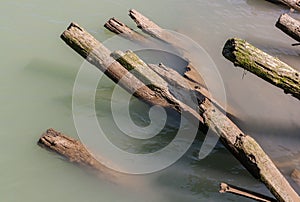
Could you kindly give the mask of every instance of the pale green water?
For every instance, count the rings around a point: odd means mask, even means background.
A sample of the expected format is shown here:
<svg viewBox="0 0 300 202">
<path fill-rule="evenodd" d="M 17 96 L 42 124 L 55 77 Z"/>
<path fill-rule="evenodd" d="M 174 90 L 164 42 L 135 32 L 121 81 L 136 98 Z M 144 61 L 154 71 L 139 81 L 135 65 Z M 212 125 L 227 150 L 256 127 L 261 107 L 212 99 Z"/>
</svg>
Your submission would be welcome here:
<svg viewBox="0 0 300 202">
<path fill-rule="evenodd" d="M 201 161 L 196 160 L 199 140 L 182 159 L 171 167 L 158 173 L 136 177 L 131 176 L 113 182 L 87 174 L 80 168 L 61 160 L 61 158 L 40 148 L 36 144 L 39 137 L 46 128 L 53 127 L 77 138 L 73 122 L 71 104 L 72 89 L 77 72 L 83 61 L 80 57 L 60 40 L 59 36 L 72 20 L 84 27 L 98 39 L 102 41 L 114 35 L 105 30 L 102 26 L 108 18 L 115 16 L 132 26 L 134 25 L 127 16 L 127 9 L 132 8 L 139 10 L 165 28 L 172 29 L 187 35 L 204 47 L 215 61 L 224 80 L 229 103 L 236 109 L 239 124 L 243 130 L 255 137 L 275 160 L 294 159 L 299 153 L 300 109 L 298 101 L 290 96 L 286 96 L 276 88 L 248 73 L 242 81 L 242 70 L 233 68 L 232 64 L 223 58 L 221 51 L 226 39 L 233 36 L 244 38 L 268 52 L 288 62 L 299 70 L 299 48 L 290 46 L 293 41 L 275 28 L 274 24 L 281 13 L 287 11 L 277 6 L 263 1 L 255 0 L 167 1 L 63 1 L 1 1 L 0 6 L 1 60 L 0 89 L 1 95 L 0 108 L 1 112 L 0 121 L 1 130 L 0 157 L 0 201 L 62 201 L 66 202 L 83 201 L 99 202 L 128 201 L 236 201 L 245 200 L 238 197 L 218 194 L 218 183 L 224 181 L 265 193 L 267 192 L 263 185 L 254 180 L 223 147 L 218 146 L 210 156 Z M 284 170 L 286 175 L 295 167 L 300 168 L 300 161 L 294 161 L 293 166 Z M 110 93 L 110 84 L 103 91 L 103 98 Z"/>
</svg>

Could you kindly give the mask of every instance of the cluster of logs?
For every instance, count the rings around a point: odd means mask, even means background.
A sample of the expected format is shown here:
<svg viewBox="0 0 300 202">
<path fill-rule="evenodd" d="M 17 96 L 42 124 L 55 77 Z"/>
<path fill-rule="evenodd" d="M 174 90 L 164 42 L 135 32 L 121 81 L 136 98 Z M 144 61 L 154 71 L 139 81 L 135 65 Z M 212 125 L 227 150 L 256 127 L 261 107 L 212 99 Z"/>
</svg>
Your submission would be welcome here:
<svg viewBox="0 0 300 202">
<path fill-rule="evenodd" d="M 216 106 L 216 102 L 202 85 L 202 79 L 193 66 L 193 61 L 189 61 L 188 52 L 179 47 L 174 36 L 135 10 L 130 10 L 129 15 L 143 32 L 178 49 L 188 64 L 184 76 L 181 75 L 173 69 L 162 64 L 147 64 L 132 51 L 123 52 L 119 51 L 112 52 L 76 23 L 71 23 L 61 36 L 62 40 L 80 55 L 97 68 L 105 73 L 109 78 L 139 99 L 151 105 L 158 105 L 184 115 L 190 120 L 195 120 L 201 124 L 201 128 L 210 127 L 217 134 L 224 145 L 241 163 L 253 176 L 263 182 L 277 200 L 254 193 L 241 190 L 222 184 L 222 190 L 242 195 L 260 201 L 300 201 L 299 196 L 280 172 L 270 158 L 252 137 L 243 133 L 222 111 L 222 106 Z M 286 64 L 256 48 L 243 40 L 235 38 L 227 41 L 222 54 L 236 65 L 246 69 L 275 85 L 276 85 L 300 100 L 300 73 Z M 71 161 L 103 172 L 103 166 L 95 160 L 82 143 L 50 128 L 39 140 L 39 144 L 64 156 Z M 135 31 L 117 19 L 112 18 L 104 25 L 107 29 L 131 41 L 142 43 L 152 43 L 145 35 Z M 292 19 L 287 15 L 282 15 L 277 26 L 294 38 L 299 41 L 299 22 Z M 195 109 L 186 102 L 185 97 L 174 93 L 172 85 L 186 93 L 195 93 L 199 108 Z M 298 4 L 293 4 L 292 8 L 299 10 Z"/>
</svg>

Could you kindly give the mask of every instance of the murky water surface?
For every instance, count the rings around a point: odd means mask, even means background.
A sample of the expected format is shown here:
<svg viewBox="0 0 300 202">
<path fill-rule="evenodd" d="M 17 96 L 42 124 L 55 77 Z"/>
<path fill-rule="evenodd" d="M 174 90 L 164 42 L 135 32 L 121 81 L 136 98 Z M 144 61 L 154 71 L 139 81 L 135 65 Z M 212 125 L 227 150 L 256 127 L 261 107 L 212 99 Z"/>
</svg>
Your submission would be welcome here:
<svg viewBox="0 0 300 202">
<path fill-rule="evenodd" d="M 261 0 L 207 0 L 183 1 L 179 0 L 153 1 L 84 1 L 80 0 L 70 1 L 48 1 L 26 0 L 24 1 L 0 1 L 0 29 L 1 59 L 0 90 L 1 94 L 0 107 L 1 111 L 0 122 L 1 127 L 0 156 L 0 201 L 63 201 L 67 202 L 84 201 L 96 202 L 131 201 L 187 202 L 198 201 L 247 201 L 235 196 L 218 194 L 218 184 L 223 181 L 267 194 L 266 188 L 251 177 L 245 170 L 220 143 L 208 157 L 202 160 L 197 159 L 199 148 L 204 138 L 197 139 L 186 155 L 171 167 L 159 172 L 143 176 L 127 176 L 111 180 L 104 176 L 97 178 L 77 167 L 64 161 L 58 156 L 39 148 L 36 144 L 39 137 L 45 129 L 53 127 L 78 139 L 72 116 L 72 90 L 76 75 L 83 61 L 78 55 L 63 43 L 59 36 L 72 20 L 84 27 L 98 39 L 102 41 L 114 36 L 101 26 L 113 15 L 134 28 L 134 24 L 127 16 L 128 9 L 134 8 L 142 12 L 163 27 L 179 32 L 189 37 L 202 46 L 213 59 L 224 81 L 228 104 L 233 107 L 236 118 L 235 122 L 248 134 L 252 135 L 276 162 L 284 164 L 281 168 L 287 177 L 296 166 L 300 170 L 300 151 L 300 109 L 299 101 L 248 72 L 243 78 L 243 70 L 235 67 L 221 55 L 221 49 L 228 38 L 236 36 L 247 40 L 256 46 L 281 59 L 299 70 L 299 47 L 289 46 L 295 42 L 273 26 L 281 13 L 288 12 L 286 9 Z M 109 109 L 110 97 L 113 87 L 111 81 L 105 80 L 103 85 L 98 86 L 96 97 L 98 119 L 109 125 L 113 125 Z M 158 137 L 159 143 L 164 146 L 164 141 L 172 139 L 172 133 L 176 131 L 176 123 L 171 122 L 164 131 L 166 138 Z M 137 102 L 134 116 L 143 121 L 147 116 L 144 111 L 145 107 Z M 147 153 L 155 148 L 155 141 L 142 147 L 132 149 Z M 130 150 L 130 145 L 125 141 L 119 141 L 120 146 Z M 112 134 L 116 129 L 112 128 L 106 132 Z M 299 192 L 299 187 L 293 184 Z"/>
</svg>

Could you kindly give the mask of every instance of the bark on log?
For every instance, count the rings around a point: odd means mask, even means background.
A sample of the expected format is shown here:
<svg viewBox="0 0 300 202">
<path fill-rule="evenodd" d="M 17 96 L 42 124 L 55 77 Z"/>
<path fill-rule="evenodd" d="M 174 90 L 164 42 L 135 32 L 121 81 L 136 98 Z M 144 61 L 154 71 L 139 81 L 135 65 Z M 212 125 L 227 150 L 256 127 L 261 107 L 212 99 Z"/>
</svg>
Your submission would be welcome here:
<svg viewBox="0 0 300 202">
<path fill-rule="evenodd" d="M 206 97 L 203 102 L 199 105 L 205 124 L 215 131 L 220 137 L 220 139 L 223 144 L 241 163 L 253 176 L 263 182 L 266 186 L 277 199 L 279 202 L 296 201 L 300 201 L 300 197 L 298 195 L 283 176 L 269 157 L 255 140 L 251 137 L 245 134 L 227 117 L 216 108 L 212 104 Z M 149 66 L 154 68 L 161 68 L 156 71 L 168 82 L 175 82 L 178 87 L 182 85 L 181 81 L 182 77 L 175 71 L 170 70 L 166 67 L 162 67 L 156 66 L 157 67 Z"/>
<path fill-rule="evenodd" d="M 276 23 L 276 27 L 278 28 L 291 37 L 299 42 L 300 42 L 300 22 L 297 20 L 293 18 L 287 14 L 282 14 L 279 18 L 277 22 Z"/>
<path fill-rule="evenodd" d="M 279 60 L 279 59 L 269 55 L 245 41 L 237 38 L 233 38 L 228 40 L 225 45 L 223 49 L 223 53 L 224 57 L 233 62 L 235 66 L 239 66 L 249 71 L 272 84 L 284 90 L 285 93 L 290 94 L 300 100 L 300 73 L 288 65 Z"/>
<path fill-rule="evenodd" d="M 265 202 L 274 202 L 278 201 L 273 198 L 251 191 L 235 186 L 224 183 L 221 183 L 219 192 L 222 193 L 229 193 L 241 196 L 252 199 L 256 201 Z"/>
</svg>

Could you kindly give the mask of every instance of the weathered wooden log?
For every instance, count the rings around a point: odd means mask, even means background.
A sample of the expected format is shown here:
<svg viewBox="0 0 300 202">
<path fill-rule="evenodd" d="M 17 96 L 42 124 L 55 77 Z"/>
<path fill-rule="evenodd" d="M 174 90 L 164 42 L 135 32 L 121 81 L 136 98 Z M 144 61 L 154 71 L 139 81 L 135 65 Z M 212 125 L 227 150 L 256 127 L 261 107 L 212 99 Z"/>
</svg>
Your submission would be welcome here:
<svg viewBox="0 0 300 202">
<path fill-rule="evenodd" d="M 179 111 L 179 105 L 171 100 L 167 100 L 159 93 L 155 92 L 145 85 L 114 59 L 110 56 L 111 52 L 98 41 L 91 35 L 78 25 L 72 22 L 65 32 L 60 37 L 72 48 L 79 54 L 89 62 L 95 66 L 107 75 L 112 80 L 117 83 L 130 93 L 136 97 L 152 105 L 159 105 L 163 107 L 170 108 Z"/>
<path fill-rule="evenodd" d="M 278 0 L 281 2 L 286 5 L 292 9 L 299 11 L 300 11 L 300 0 Z"/>
<path fill-rule="evenodd" d="M 171 33 L 164 29 L 163 29 L 152 21 L 137 11 L 133 9 L 132 8 L 129 12 L 129 16 L 133 19 L 137 26 L 139 28 L 144 32 L 155 38 L 165 42 L 171 45 L 176 49 L 180 51 L 183 57 L 184 58 L 189 62 L 188 66 L 186 68 L 185 76 L 192 81 L 197 83 L 202 86 L 205 86 L 205 83 L 203 79 L 196 69 L 193 65 L 193 61 L 190 60 L 188 50 L 186 50 L 182 47 L 181 47 L 177 44 L 182 44 L 182 41 L 176 37 Z"/>
<path fill-rule="evenodd" d="M 130 28 L 119 20 L 115 18 L 111 18 L 105 23 L 104 27 L 111 31 L 112 32 L 130 40 L 136 41 L 137 42 L 141 42 L 145 43 L 148 42 L 148 39 L 143 35 L 137 32 Z"/>
<path fill-rule="evenodd" d="M 300 22 L 297 20 L 293 18 L 287 14 L 282 14 L 279 18 L 277 22 L 276 23 L 276 27 L 278 28 L 291 37 L 299 42 L 300 42 Z"/>
<path fill-rule="evenodd" d="M 197 92 L 207 97 L 208 98 L 225 113 L 226 112 L 230 117 L 234 117 L 234 111 L 235 111 L 232 107 L 228 106 L 226 106 L 226 110 L 225 111 L 224 103 L 220 103 L 220 102 L 213 99 L 208 91 L 204 86 L 202 78 L 201 79 L 201 83 L 199 80 L 198 73 L 192 66 L 191 68 L 189 63 L 186 68 L 187 71 L 185 73 L 186 82 L 188 82 L 192 89 L 189 89 L 195 92 Z M 132 32 L 132 29 L 130 28 L 125 24 L 115 18 L 112 18 L 106 22 L 105 27 L 112 32 L 116 34 L 121 34 L 122 37 L 129 40 L 146 45 L 156 46 L 155 45 L 156 41 L 152 41 L 140 34 L 135 32 Z"/>
<path fill-rule="evenodd" d="M 201 121 L 203 121 L 202 117 L 198 113 L 198 101 L 203 101 L 204 97 L 198 93 L 197 97 L 196 99 L 196 94 L 192 90 L 180 89 L 178 85 L 170 85 L 170 82 L 166 82 L 160 75 L 147 64 L 139 58 L 136 54 L 131 51 L 124 53 L 120 51 L 116 51 L 112 53 L 113 57 L 121 64 L 144 83 L 151 84 L 148 86 L 156 92 L 158 88 L 166 94 L 169 99 L 178 100 L 180 101 L 180 105 L 185 111 L 189 110 L 196 110 L 197 114 L 201 117 Z M 181 77 L 182 85 L 189 85 L 188 81 Z M 192 109 L 187 108 L 192 107 Z"/>
<path fill-rule="evenodd" d="M 238 187 L 233 185 L 230 185 L 225 183 L 221 183 L 219 192 L 222 193 L 229 193 L 241 196 L 252 199 L 256 201 L 265 202 L 276 202 L 277 200 L 273 198 L 263 195 L 262 194 L 247 190 L 243 188 Z"/>
<path fill-rule="evenodd" d="M 233 185 L 230 185 L 225 183 L 221 183 L 219 192 L 222 193 L 229 193 L 241 196 L 252 199 L 256 201 L 263 202 L 276 202 L 277 200 L 273 198 L 263 195 L 262 194 L 247 190 L 243 188 L 238 187 Z"/>
<path fill-rule="evenodd" d="M 183 112 L 193 123 L 202 127 L 203 121 L 202 117 L 197 112 L 178 100 L 171 96 L 162 88 L 150 88 L 125 68 L 117 61 L 111 56 L 111 52 L 92 36 L 77 24 L 73 23 L 66 29 L 60 37 L 72 48 L 88 61 L 102 71 L 110 78 L 136 97 L 152 105 L 158 105 L 166 108 L 170 108 L 178 112 Z"/>
<path fill-rule="evenodd" d="M 112 178 L 116 177 L 116 172 L 113 172 L 109 169 L 103 165 L 91 155 L 91 152 L 87 150 L 85 146 L 79 141 L 63 134 L 53 129 L 48 129 L 40 138 L 38 142 L 39 145 L 51 151 L 53 151 L 63 156 L 67 160 L 71 162 L 87 168 L 97 172 L 97 174 L 101 174 L 105 173 L 105 176 Z"/>
<path fill-rule="evenodd" d="M 284 90 L 285 93 L 290 94 L 296 98 L 300 99 L 300 73 L 288 65 L 281 61 L 277 58 L 271 56 L 250 44 L 244 40 L 236 38 L 228 40 L 225 45 L 223 49 L 223 53 L 224 57 L 233 62 L 235 66 L 239 66 L 249 71 L 272 84 Z"/>
<path fill-rule="evenodd" d="M 253 138 L 245 134 L 227 117 L 216 108 L 212 104 L 209 99 L 205 98 L 203 102 L 199 106 L 205 123 L 219 135 L 222 143 L 241 163 L 253 176 L 263 182 L 266 186 L 277 199 L 279 201 L 300 201 L 300 198 L 277 168 L 270 158 Z M 176 71 L 164 66 L 149 66 L 153 69 L 157 69 L 156 72 L 164 78 L 168 82 L 174 83 L 171 85 L 181 86 L 183 77 L 180 76 Z"/>
</svg>

